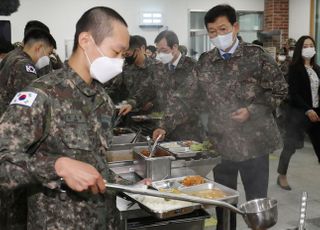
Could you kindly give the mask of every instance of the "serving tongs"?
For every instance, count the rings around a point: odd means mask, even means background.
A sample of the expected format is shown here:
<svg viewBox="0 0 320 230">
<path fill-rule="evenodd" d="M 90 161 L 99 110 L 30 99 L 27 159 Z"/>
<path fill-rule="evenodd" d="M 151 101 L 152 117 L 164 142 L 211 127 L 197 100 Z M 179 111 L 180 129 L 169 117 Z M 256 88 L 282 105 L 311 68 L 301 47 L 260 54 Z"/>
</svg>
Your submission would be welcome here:
<svg viewBox="0 0 320 230">
<path fill-rule="evenodd" d="M 144 195 L 163 198 L 166 200 L 171 200 L 169 199 L 176 200 L 185 201 L 195 203 L 205 204 L 209 205 L 213 205 L 227 208 L 242 215 L 245 215 L 242 211 L 230 204 L 225 202 L 197 197 L 184 194 L 177 194 L 165 192 L 160 192 L 156 190 L 141 188 L 133 186 L 122 185 L 110 183 L 105 183 L 106 188 L 108 189 L 112 189 L 118 191 L 136 194 Z"/>
<path fill-rule="evenodd" d="M 151 149 L 150 153 L 149 158 L 152 158 L 154 155 L 156 148 L 157 145 L 162 136 L 162 134 L 160 134 L 156 139 Z"/>
</svg>

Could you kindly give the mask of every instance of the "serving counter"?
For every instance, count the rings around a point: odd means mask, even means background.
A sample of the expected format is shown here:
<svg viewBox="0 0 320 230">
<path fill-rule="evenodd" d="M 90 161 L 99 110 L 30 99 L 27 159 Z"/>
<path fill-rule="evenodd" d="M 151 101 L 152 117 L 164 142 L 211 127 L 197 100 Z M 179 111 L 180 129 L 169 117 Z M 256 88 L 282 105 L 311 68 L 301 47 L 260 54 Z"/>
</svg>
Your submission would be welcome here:
<svg viewBox="0 0 320 230">
<path fill-rule="evenodd" d="M 155 217 L 136 203 L 132 202 L 132 199 L 124 194 L 122 196 L 117 198 L 117 207 L 120 212 L 121 224 L 121 229 L 125 230 L 130 229 L 166 229 L 170 230 L 181 229 L 201 230 L 204 229 L 204 222 L 206 218 L 209 218 L 209 214 L 205 210 L 206 207 L 201 206 L 200 210 L 196 208 L 193 212 L 181 215 L 181 213 L 177 213 L 177 216 L 169 218 L 160 219 Z M 143 142 L 141 143 L 122 144 L 118 144 L 111 147 L 106 156 L 111 170 L 118 175 L 125 179 L 136 183 L 142 179 L 145 174 L 137 173 L 137 165 L 141 164 L 141 160 L 137 159 L 135 150 L 140 149 L 147 148 L 147 143 Z M 211 170 L 221 161 L 221 157 L 219 155 L 203 153 L 193 157 L 181 158 L 173 157 L 170 163 L 170 171 L 171 176 L 159 179 L 160 180 L 195 175 L 206 177 Z M 230 211 L 226 209 L 224 211 L 224 229 L 229 230 L 229 225 Z M 238 203 L 238 192 L 231 200 L 227 200 L 228 203 L 234 204 Z"/>
</svg>

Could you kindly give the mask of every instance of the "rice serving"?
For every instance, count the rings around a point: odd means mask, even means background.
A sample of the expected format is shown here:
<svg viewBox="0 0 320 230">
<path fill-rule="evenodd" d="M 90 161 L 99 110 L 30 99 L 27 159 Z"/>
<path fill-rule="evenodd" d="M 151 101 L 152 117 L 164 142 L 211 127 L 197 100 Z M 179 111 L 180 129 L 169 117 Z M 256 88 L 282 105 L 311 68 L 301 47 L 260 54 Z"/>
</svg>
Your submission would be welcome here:
<svg viewBox="0 0 320 230">
<path fill-rule="evenodd" d="M 149 196 L 145 196 L 135 195 L 134 198 L 142 204 L 151 210 L 152 210 L 156 212 L 165 212 L 169 211 L 183 208 L 195 205 L 194 203 L 184 201 L 172 200 L 167 200 L 163 198 Z"/>
</svg>

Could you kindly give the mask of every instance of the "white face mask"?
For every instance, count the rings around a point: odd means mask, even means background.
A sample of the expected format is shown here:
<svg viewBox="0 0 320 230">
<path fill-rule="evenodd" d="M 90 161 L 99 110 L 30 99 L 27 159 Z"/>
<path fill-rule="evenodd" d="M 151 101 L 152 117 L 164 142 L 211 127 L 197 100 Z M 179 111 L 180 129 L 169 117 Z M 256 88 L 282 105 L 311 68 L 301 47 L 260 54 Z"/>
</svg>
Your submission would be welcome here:
<svg viewBox="0 0 320 230">
<path fill-rule="evenodd" d="M 37 69 L 41 69 L 46 66 L 49 65 L 50 61 L 50 58 L 47 56 L 43 56 L 39 58 L 35 65 L 35 66 Z"/>
<path fill-rule="evenodd" d="M 278 55 L 278 59 L 281 63 L 282 62 L 286 60 L 286 56 L 284 55 Z"/>
<path fill-rule="evenodd" d="M 233 42 L 233 34 L 231 31 L 230 33 L 223 35 L 218 35 L 210 40 L 215 47 L 219 48 L 219 49 L 224 51 L 225 50 L 228 48 L 230 48 Z"/>
<path fill-rule="evenodd" d="M 158 53 L 156 57 L 156 59 L 160 61 L 164 64 L 166 64 L 172 61 L 173 57 L 172 53 L 166 53 L 160 52 L 162 53 Z"/>
<path fill-rule="evenodd" d="M 316 53 L 315 48 L 313 47 L 309 47 L 307 48 L 303 48 L 302 51 L 302 56 L 306 59 L 311 59 Z"/>
<path fill-rule="evenodd" d="M 96 47 L 98 51 L 102 56 L 97 58 L 91 63 L 91 62 L 86 53 L 85 51 L 85 54 L 90 64 L 90 74 L 92 78 L 97 80 L 98 81 L 103 84 L 107 82 L 122 72 L 123 69 L 124 59 L 118 58 L 110 58 L 106 56 L 102 53 L 98 47 Z"/>
<path fill-rule="evenodd" d="M 294 50 L 289 50 L 288 55 L 291 59 L 293 56 Z"/>
</svg>

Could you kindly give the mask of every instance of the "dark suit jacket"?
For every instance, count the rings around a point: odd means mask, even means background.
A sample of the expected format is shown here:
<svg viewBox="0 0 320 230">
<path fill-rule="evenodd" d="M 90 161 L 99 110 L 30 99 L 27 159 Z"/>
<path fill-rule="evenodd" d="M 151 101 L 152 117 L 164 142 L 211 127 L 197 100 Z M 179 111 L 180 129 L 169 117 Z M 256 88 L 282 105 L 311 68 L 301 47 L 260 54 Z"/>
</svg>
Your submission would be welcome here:
<svg viewBox="0 0 320 230">
<path fill-rule="evenodd" d="M 290 105 L 296 108 L 303 110 L 304 114 L 308 110 L 313 108 L 312 103 L 311 87 L 308 73 L 307 73 L 306 69 L 303 65 L 297 66 L 292 66 L 292 64 L 289 68 L 289 95 Z M 320 75 L 320 68 L 317 64 L 313 68 L 317 74 L 319 79 Z M 319 90 L 318 93 L 319 95 Z"/>
</svg>

